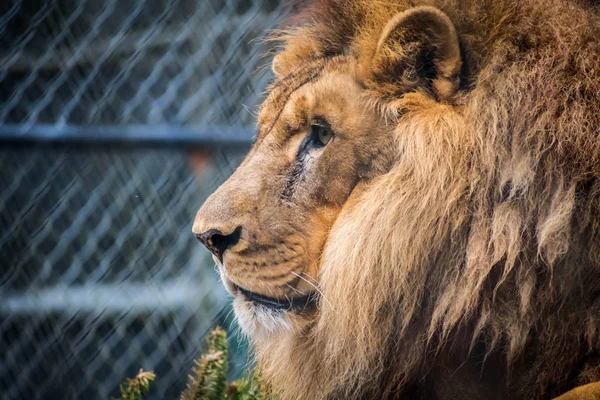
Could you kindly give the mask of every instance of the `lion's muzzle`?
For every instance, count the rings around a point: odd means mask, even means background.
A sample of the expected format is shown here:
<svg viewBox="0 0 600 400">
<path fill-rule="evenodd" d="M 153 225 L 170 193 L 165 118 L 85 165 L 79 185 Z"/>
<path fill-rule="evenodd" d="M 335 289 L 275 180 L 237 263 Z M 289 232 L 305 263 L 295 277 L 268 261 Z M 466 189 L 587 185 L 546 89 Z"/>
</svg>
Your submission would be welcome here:
<svg viewBox="0 0 600 400">
<path fill-rule="evenodd" d="M 265 168 L 248 162 L 239 168 L 223 185 L 208 198 L 197 213 L 192 230 L 196 237 L 213 255 L 226 288 L 234 298 L 272 310 L 285 311 L 298 311 L 312 308 L 315 302 L 312 285 L 308 284 L 315 275 L 307 271 L 308 261 L 306 235 L 298 229 L 297 225 L 309 227 L 304 220 L 295 221 L 297 208 L 283 207 L 273 185 L 259 184 L 260 179 L 258 175 L 253 177 L 250 171 L 265 173 Z"/>
</svg>

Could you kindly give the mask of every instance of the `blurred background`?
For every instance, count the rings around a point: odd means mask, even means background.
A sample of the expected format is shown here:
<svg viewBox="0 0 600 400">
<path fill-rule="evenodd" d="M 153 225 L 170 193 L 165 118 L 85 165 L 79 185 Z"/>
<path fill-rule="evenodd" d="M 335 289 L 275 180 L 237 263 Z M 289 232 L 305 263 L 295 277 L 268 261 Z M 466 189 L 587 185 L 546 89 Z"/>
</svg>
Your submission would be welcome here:
<svg viewBox="0 0 600 400">
<path fill-rule="evenodd" d="M 245 344 L 235 334 L 229 302 L 208 253 L 191 234 L 192 219 L 202 202 L 239 165 L 253 138 L 254 111 L 271 76 L 265 45 L 259 40 L 282 19 L 284 13 L 279 0 L 4 0 L 0 2 L 0 391 L 1 399 L 107 399 L 118 396 L 118 385 L 127 377 L 133 377 L 140 368 L 157 372 L 150 399 L 177 399 L 194 361 L 205 347 L 204 335 L 218 323 L 229 328 L 234 377 L 246 366 Z"/>
</svg>

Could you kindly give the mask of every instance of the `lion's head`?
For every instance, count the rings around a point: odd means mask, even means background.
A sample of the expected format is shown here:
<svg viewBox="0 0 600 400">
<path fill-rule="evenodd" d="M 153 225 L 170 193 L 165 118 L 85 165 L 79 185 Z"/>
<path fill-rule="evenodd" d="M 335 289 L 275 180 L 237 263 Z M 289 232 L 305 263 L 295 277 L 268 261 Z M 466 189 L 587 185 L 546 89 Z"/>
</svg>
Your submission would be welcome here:
<svg viewBox="0 0 600 400">
<path fill-rule="evenodd" d="M 296 329 L 314 313 L 317 297 L 320 260 L 332 226 L 358 184 L 384 173 L 389 169 L 393 150 L 391 128 L 367 103 L 356 63 L 350 58 L 341 56 L 326 62 L 318 60 L 303 65 L 292 73 L 281 76 L 273 85 L 259 113 L 256 141 L 244 162 L 221 188 L 208 199 L 199 212 L 193 229 L 214 254 L 226 286 L 235 299 L 236 314 L 247 332 L 260 335 L 276 334 L 278 330 Z"/>
<path fill-rule="evenodd" d="M 381 109 L 381 101 L 370 93 L 386 83 L 402 97 L 409 91 L 424 90 L 401 100 L 408 107 L 418 108 L 424 103 L 453 119 L 460 118 L 449 105 L 432 99 L 441 94 L 448 101 L 456 91 L 459 70 L 461 65 L 457 38 L 451 23 L 443 13 L 432 8 L 419 8 L 405 13 L 390 22 L 374 50 L 375 61 L 362 65 L 353 57 L 343 55 L 306 61 L 291 65 L 285 53 L 275 56 L 273 68 L 278 77 L 272 86 L 258 116 L 258 131 L 255 143 L 242 165 L 205 203 L 195 219 L 194 231 L 214 254 L 226 286 L 236 298 L 237 315 L 249 332 L 264 329 L 273 333 L 278 329 L 295 327 L 294 316 L 312 313 L 317 295 L 322 258 L 335 221 L 342 210 L 350 206 L 352 196 L 357 197 L 361 186 L 389 172 L 396 162 L 400 151 L 395 132 L 399 112 Z M 421 60 L 412 60 L 422 49 L 415 48 L 414 54 L 400 56 L 390 65 L 394 47 L 407 30 L 412 30 L 411 46 L 436 49 Z M 395 82 L 394 70 L 412 64 L 403 82 Z M 416 27 L 427 22 L 432 31 L 425 35 L 417 35 Z M 358 235 L 350 232 L 347 241 Z M 258 301 L 246 302 L 249 297 Z M 441 130 L 453 128 L 440 126 Z"/>
<path fill-rule="evenodd" d="M 590 42 L 592 30 L 569 36 L 570 45 L 588 49 L 560 70 L 554 48 L 562 26 L 590 13 L 552 3 L 543 6 L 511 1 L 465 2 L 460 8 L 449 1 L 435 7 L 404 2 L 336 1 L 318 1 L 294 21 L 295 25 L 279 35 L 285 47 L 273 60 L 275 79 L 260 110 L 256 140 L 240 168 L 201 206 L 192 230 L 213 253 L 243 330 L 251 336 L 264 377 L 286 398 L 381 396 L 413 390 L 423 397 L 462 390 L 461 394 L 557 393 L 572 385 L 572 363 L 581 363 L 582 355 L 598 347 L 581 348 L 580 343 L 597 341 L 600 329 L 565 332 L 559 324 L 598 324 L 598 302 L 588 294 L 600 280 L 593 268 L 599 268 L 596 224 L 599 160 L 593 129 L 599 129 L 598 95 L 588 77 L 600 78 L 600 65 L 594 69 L 586 54 L 600 50 Z M 536 360 L 522 380 L 507 377 L 531 356 Z M 551 368 L 532 355 L 542 350 L 565 363 Z M 449 384 L 450 368 L 465 384 Z M 567 273 L 573 264 L 581 265 L 575 275 Z M 484 360 L 495 373 L 484 375 Z M 432 378 L 423 390 L 424 377 Z"/>
</svg>

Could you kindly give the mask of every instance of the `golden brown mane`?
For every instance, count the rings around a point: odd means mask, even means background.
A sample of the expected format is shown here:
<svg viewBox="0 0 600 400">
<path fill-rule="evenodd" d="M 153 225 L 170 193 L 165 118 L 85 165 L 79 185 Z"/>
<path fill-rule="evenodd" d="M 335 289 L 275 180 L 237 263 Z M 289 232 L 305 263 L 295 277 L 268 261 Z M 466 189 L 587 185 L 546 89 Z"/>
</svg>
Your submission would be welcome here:
<svg viewBox="0 0 600 400">
<path fill-rule="evenodd" d="M 307 6 L 278 37 L 283 44 L 275 66 L 282 75 L 309 61 L 342 55 L 354 57 L 359 65 L 372 58 L 384 25 L 397 13 L 418 5 L 434 5 L 449 16 L 459 36 L 463 61 L 458 97 L 441 102 L 412 93 L 394 98 L 397 87 L 378 86 L 378 82 L 365 81 L 373 106 L 396 123 L 395 151 L 403 162 L 395 164 L 392 170 L 355 190 L 330 233 L 321 261 L 320 284 L 323 295 L 315 322 L 298 335 L 258 339 L 255 351 L 264 376 L 285 399 L 352 398 L 388 398 L 401 393 L 408 397 L 426 376 L 438 377 L 430 393 L 467 398 L 473 393 L 469 382 L 475 379 L 489 380 L 490 395 L 513 394 L 513 398 L 550 398 L 575 386 L 600 379 L 600 64 L 600 14 L 586 1 L 521 0 L 423 1 L 318 0 Z M 468 358 L 475 369 L 462 366 Z"/>
</svg>

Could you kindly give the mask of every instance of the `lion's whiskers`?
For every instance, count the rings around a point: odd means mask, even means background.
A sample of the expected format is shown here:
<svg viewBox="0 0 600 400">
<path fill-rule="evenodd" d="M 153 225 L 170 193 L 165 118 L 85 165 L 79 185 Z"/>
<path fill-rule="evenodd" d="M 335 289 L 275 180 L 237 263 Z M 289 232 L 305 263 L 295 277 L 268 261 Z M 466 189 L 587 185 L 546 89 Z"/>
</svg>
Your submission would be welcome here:
<svg viewBox="0 0 600 400">
<path fill-rule="evenodd" d="M 300 274 L 295 273 L 297 272 L 291 271 L 290 272 L 290 273 L 306 282 L 307 283 L 315 289 L 328 304 L 331 308 L 332 310 L 336 310 L 335 309 L 332 304 L 318 287 L 313 283 L 303 277 L 302 274 L 305 274 L 309 277 L 309 278 L 314 279 L 304 272 Z"/>
<path fill-rule="evenodd" d="M 288 283 L 284 284 L 296 293 L 300 294 L 301 295 L 306 296 L 307 294 L 299 290 Z"/>
</svg>

